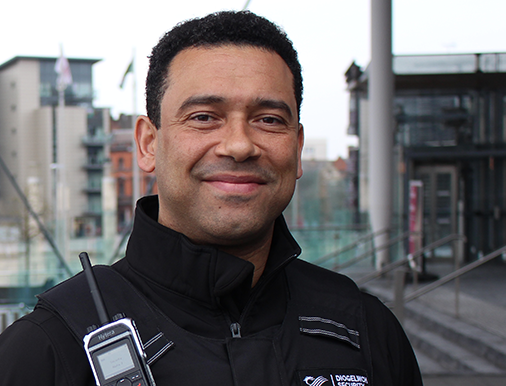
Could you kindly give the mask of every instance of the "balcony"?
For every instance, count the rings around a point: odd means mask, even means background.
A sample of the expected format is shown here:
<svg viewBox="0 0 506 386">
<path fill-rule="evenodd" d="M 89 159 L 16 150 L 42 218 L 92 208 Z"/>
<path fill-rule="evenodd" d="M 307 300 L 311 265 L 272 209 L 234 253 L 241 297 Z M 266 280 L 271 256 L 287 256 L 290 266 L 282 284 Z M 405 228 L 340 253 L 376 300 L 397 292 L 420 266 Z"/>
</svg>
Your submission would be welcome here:
<svg viewBox="0 0 506 386">
<path fill-rule="evenodd" d="M 89 185 L 85 187 L 84 186 L 83 190 L 85 193 L 90 194 L 101 194 L 102 189 L 101 186 Z"/>
<path fill-rule="evenodd" d="M 88 160 L 88 162 L 87 163 L 83 165 L 83 168 L 87 170 L 95 170 L 100 171 L 98 170 L 103 170 L 105 161 L 100 162 L 98 161 Z"/>
<path fill-rule="evenodd" d="M 93 135 L 87 135 L 83 137 L 82 138 L 82 144 L 89 147 L 101 147 L 110 142 L 112 138 L 112 134 L 106 134 L 102 132 L 99 132 Z"/>
<path fill-rule="evenodd" d="M 118 206 L 122 207 L 123 206 L 131 206 L 133 201 L 133 199 L 131 195 L 119 195 L 118 198 Z"/>
</svg>

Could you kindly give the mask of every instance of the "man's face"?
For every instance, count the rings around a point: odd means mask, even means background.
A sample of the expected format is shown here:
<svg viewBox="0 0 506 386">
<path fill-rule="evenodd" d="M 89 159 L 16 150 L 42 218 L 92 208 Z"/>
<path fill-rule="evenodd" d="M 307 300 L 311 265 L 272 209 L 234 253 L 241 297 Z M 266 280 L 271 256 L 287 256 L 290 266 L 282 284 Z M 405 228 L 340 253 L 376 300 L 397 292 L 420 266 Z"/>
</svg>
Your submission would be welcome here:
<svg viewBox="0 0 506 386">
<path fill-rule="evenodd" d="M 284 209 L 292 197 L 296 179 L 302 175 L 300 159 L 303 142 L 302 128 L 299 124 L 292 75 L 286 64 L 276 53 L 252 47 L 230 46 L 208 48 L 190 48 L 179 53 L 172 62 L 169 69 L 168 87 L 161 102 L 161 124 L 158 130 L 144 117 L 137 126 L 137 138 L 141 146 L 145 142 L 148 155 L 139 154 L 140 165 L 144 170 L 156 172 L 160 203 L 159 222 L 186 235 L 196 243 L 232 246 L 255 242 L 259 238 L 269 237 L 274 220 Z"/>
</svg>

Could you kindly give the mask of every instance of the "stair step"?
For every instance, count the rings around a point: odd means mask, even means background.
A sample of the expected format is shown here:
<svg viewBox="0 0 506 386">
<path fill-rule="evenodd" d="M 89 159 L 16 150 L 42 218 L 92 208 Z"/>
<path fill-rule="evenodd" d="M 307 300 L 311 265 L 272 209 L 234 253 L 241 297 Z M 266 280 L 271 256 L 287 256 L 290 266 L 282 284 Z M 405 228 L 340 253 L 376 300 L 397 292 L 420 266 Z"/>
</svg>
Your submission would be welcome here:
<svg viewBox="0 0 506 386">
<path fill-rule="evenodd" d="M 476 354 L 469 351 L 457 344 L 415 322 L 411 320 L 406 320 L 404 327 L 416 352 L 420 351 L 424 353 L 434 360 L 447 370 L 459 373 L 503 374 L 504 370 L 500 369 Z"/>
<path fill-rule="evenodd" d="M 438 362 L 420 350 L 413 346 L 418 364 L 423 375 L 429 374 L 432 375 L 448 374 L 449 373 L 448 369 L 444 367 Z"/>
<path fill-rule="evenodd" d="M 403 324 L 411 339 L 413 346 L 419 346 L 418 351 L 423 350 L 429 356 L 445 367 L 457 372 L 473 372 L 472 360 L 467 361 L 466 357 L 480 358 L 485 364 L 479 372 L 486 370 L 494 375 L 497 371 L 505 373 L 506 367 L 506 339 L 502 336 L 490 332 L 434 308 L 419 300 L 415 300 L 405 305 L 405 320 Z M 368 286 L 365 290 L 385 301 L 392 301 L 392 290 L 381 286 Z M 455 357 L 452 353 L 461 351 L 461 357 Z M 450 353 L 443 348 L 451 345 Z"/>
<path fill-rule="evenodd" d="M 453 342 L 468 351 L 472 352 L 501 369 L 506 370 L 506 339 L 483 330 L 464 321 L 443 313 L 435 311 L 425 305 L 415 302 L 406 306 L 406 316 L 410 319 L 415 321 L 420 325 L 436 333 L 440 336 L 444 336 L 446 340 Z"/>
</svg>

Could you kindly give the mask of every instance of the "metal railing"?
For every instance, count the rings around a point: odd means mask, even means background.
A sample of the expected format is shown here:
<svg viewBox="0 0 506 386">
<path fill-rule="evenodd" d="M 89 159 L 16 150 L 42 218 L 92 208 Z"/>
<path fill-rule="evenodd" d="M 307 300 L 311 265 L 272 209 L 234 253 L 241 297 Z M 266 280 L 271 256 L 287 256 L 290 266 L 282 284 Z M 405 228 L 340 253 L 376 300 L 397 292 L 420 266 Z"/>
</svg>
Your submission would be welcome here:
<svg viewBox="0 0 506 386">
<path fill-rule="evenodd" d="M 330 269 L 335 271 L 339 271 L 343 269 L 351 266 L 373 255 L 377 252 L 391 247 L 396 244 L 408 238 L 419 233 L 406 231 L 400 235 L 390 239 L 384 244 L 374 247 L 342 263 L 334 264 Z M 389 229 L 381 229 L 383 230 L 376 231 L 361 237 L 355 241 L 336 251 L 330 253 L 319 258 L 312 262 L 313 264 L 322 265 L 332 259 L 339 255 L 354 249 L 368 242 L 381 235 L 386 234 L 391 230 Z"/>
<path fill-rule="evenodd" d="M 17 319 L 30 312 L 31 310 L 22 303 L 18 304 L 12 305 L 0 305 L 0 333 L 2 332 Z"/>
<path fill-rule="evenodd" d="M 395 296 L 393 308 L 396 315 L 400 316 L 401 321 L 404 314 L 404 308 L 405 304 L 440 287 L 445 284 L 453 280 L 459 280 L 460 276 L 461 276 L 492 260 L 500 255 L 506 255 L 506 246 L 503 247 L 473 262 L 468 264 L 437 280 L 419 289 L 415 290 L 406 296 L 403 293 L 403 282 L 397 285 L 401 287 L 395 290 Z M 460 286 L 456 284 L 455 291 L 455 303 L 456 301 L 455 310 L 458 317 L 459 312 L 459 302 Z"/>
<path fill-rule="evenodd" d="M 332 270 L 337 271 L 341 270 L 357 263 L 365 259 L 370 256 L 374 255 L 377 252 L 389 248 L 394 245 L 410 237 L 414 233 L 407 231 L 400 235 L 388 240 L 385 244 L 380 245 L 373 248 L 341 264 L 338 264 L 333 267 Z"/>
<path fill-rule="evenodd" d="M 409 265 L 412 271 L 414 272 L 415 280 L 418 273 L 421 272 L 421 268 L 422 264 L 418 261 L 424 254 L 450 242 L 459 241 L 465 242 L 467 240 L 464 235 L 456 234 L 451 234 L 420 249 L 414 253 L 409 255 L 404 259 L 398 260 L 386 265 L 379 270 L 375 271 L 356 280 L 355 281 L 358 286 L 363 285 L 372 280 L 382 276 L 385 274 L 405 265 Z"/>
<path fill-rule="evenodd" d="M 352 250 L 369 241 L 378 236 L 388 233 L 390 229 L 383 229 L 378 231 L 367 234 L 359 238 L 353 242 L 343 247 L 338 250 L 325 255 L 313 261 L 313 264 L 320 265 L 344 253 Z"/>
</svg>

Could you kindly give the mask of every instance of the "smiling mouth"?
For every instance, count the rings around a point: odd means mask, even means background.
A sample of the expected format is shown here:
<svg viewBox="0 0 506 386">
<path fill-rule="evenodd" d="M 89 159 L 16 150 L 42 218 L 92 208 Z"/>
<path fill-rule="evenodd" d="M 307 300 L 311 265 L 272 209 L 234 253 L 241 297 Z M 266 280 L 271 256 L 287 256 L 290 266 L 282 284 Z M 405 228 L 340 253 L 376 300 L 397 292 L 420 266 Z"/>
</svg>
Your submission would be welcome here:
<svg viewBox="0 0 506 386">
<path fill-rule="evenodd" d="M 218 176 L 205 179 L 204 182 L 225 193 L 231 194 L 242 195 L 246 195 L 254 193 L 258 190 L 261 186 L 266 184 L 265 180 L 261 178 L 252 176 Z"/>
</svg>

